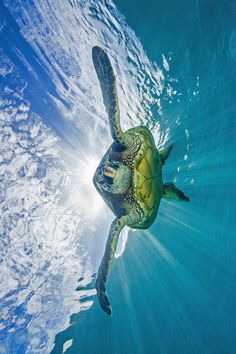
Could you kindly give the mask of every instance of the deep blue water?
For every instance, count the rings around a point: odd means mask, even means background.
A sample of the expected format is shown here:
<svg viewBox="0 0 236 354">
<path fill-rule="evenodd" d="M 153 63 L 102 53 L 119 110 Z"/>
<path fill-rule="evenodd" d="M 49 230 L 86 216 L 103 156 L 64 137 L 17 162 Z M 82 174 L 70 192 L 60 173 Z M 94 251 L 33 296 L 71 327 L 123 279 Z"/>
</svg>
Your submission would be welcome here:
<svg viewBox="0 0 236 354">
<path fill-rule="evenodd" d="M 84 353 L 93 354 L 97 353 L 230 354 L 236 353 L 236 220 L 235 216 L 236 178 L 236 3 L 232 1 L 129 1 L 117 0 L 114 4 L 110 2 L 63 1 L 38 3 L 34 1 L 3 1 L 0 6 L 1 106 L 1 208 L 2 238 L 1 242 L 0 353 L 63 353 Z M 108 290 L 114 314 L 109 318 L 100 308 L 95 297 L 91 275 L 98 269 L 112 216 L 100 202 L 89 183 L 97 163 L 111 141 L 107 125 L 107 119 L 91 62 L 91 47 L 96 44 L 103 46 L 111 57 L 117 75 L 122 117 L 121 122 L 125 128 L 142 123 L 151 128 L 158 146 L 173 142 L 174 147 L 164 169 L 164 181 L 174 181 L 191 199 L 190 203 L 162 200 L 156 221 L 148 231 L 130 232 L 124 253 L 114 261 L 108 285 Z"/>
</svg>

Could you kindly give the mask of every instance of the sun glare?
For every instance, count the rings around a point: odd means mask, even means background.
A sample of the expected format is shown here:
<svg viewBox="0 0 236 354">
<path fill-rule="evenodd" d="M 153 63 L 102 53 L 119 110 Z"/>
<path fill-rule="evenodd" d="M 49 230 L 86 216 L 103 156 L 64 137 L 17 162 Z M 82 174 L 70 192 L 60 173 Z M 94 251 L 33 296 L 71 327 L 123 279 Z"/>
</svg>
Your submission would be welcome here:
<svg viewBox="0 0 236 354">
<path fill-rule="evenodd" d="M 103 200 L 97 191 L 93 183 L 93 177 L 96 169 L 99 163 L 101 158 L 97 156 L 93 155 L 87 155 L 82 159 L 78 160 L 77 166 L 74 166 L 74 170 L 73 174 L 75 179 L 74 184 L 73 200 L 76 204 L 80 206 L 82 210 L 85 210 L 86 214 L 94 219 L 102 215 L 105 211 L 106 206 Z"/>
</svg>

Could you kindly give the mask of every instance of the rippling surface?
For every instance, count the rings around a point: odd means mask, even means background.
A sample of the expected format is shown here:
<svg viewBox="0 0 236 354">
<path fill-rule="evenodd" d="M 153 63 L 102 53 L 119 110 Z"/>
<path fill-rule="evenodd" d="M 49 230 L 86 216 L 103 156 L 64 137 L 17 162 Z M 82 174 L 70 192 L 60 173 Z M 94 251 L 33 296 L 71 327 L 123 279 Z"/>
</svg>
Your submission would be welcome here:
<svg viewBox="0 0 236 354">
<path fill-rule="evenodd" d="M 234 353 L 236 322 L 233 314 L 235 307 L 235 209 L 234 205 L 236 172 L 235 145 L 235 99 L 236 31 L 233 19 L 235 7 L 229 0 L 225 5 L 198 2 L 192 7 L 175 8 L 163 2 L 147 4 L 117 1 L 118 8 L 111 1 L 14 1 L 6 0 L 0 3 L 0 182 L 1 233 L 0 244 L 0 353 L 155 353 Z M 192 200 L 187 205 L 171 201 L 162 201 L 157 221 L 149 231 L 129 233 L 127 246 L 123 254 L 128 229 L 122 234 L 109 284 L 109 292 L 114 312 L 111 319 L 100 310 L 94 297 L 93 278 L 103 253 L 110 222 L 113 217 L 93 188 L 92 177 L 99 160 L 111 142 L 106 114 L 91 57 L 92 45 L 100 45 L 108 52 L 116 73 L 121 113 L 121 122 L 124 129 L 143 123 L 151 129 L 158 147 L 164 146 L 168 141 L 176 143 L 165 168 L 164 181 L 174 181 Z M 184 32 L 181 23 L 184 10 L 188 13 Z M 171 43 L 169 33 L 174 33 L 179 40 Z M 142 12 L 145 16 L 136 22 L 137 14 Z M 129 21 L 140 37 L 128 26 Z M 153 33 L 158 33 L 157 39 L 151 40 Z M 127 12 L 125 18 L 117 8 Z M 153 60 L 149 60 L 143 44 Z"/>
</svg>

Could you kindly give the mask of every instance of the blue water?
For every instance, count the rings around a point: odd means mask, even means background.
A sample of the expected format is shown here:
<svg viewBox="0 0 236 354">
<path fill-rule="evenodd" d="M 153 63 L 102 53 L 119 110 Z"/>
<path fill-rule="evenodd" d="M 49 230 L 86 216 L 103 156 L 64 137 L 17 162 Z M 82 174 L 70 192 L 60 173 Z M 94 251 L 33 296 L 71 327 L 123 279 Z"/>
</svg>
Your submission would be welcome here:
<svg viewBox="0 0 236 354">
<path fill-rule="evenodd" d="M 236 352 L 236 242 L 235 238 L 236 222 L 234 201 L 236 197 L 236 122 L 236 5 L 234 1 L 151 1 L 57 1 L 6 1 L 0 3 L 0 127 L 1 131 L 0 200 L 1 225 L 0 268 L 0 353 L 84 353 L 93 354 L 97 353 L 232 354 Z M 108 52 L 117 75 L 122 125 L 125 129 L 138 124 L 145 124 L 151 129 L 158 147 L 173 141 L 174 147 L 163 171 L 164 181 L 174 181 L 191 199 L 190 204 L 163 199 L 156 221 L 149 230 L 130 232 L 123 255 L 115 259 L 108 285 L 108 291 L 113 310 L 111 318 L 100 309 L 96 299 L 93 280 L 102 256 L 110 223 L 113 218 L 92 186 L 91 179 L 97 164 L 111 142 L 106 115 L 91 59 L 91 47 L 98 44 Z"/>
</svg>

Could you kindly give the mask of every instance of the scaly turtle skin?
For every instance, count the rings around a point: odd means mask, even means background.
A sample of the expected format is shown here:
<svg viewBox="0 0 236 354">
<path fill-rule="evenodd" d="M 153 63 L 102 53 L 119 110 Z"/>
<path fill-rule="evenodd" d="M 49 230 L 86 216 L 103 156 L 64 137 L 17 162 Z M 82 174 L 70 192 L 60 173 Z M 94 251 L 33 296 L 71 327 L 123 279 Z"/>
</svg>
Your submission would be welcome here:
<svg viewBox="0 0 236 354">
<path fill-rule="evenodd" d="M 132 128 L 125 132 L 122 131 L 120 124 L 120 118 L 115 76 L 109 59 L 106 53 L 100 47 L 96 46 L 92 49 L 93 63 L 100 83 L 103 99 L 108 115 L 111 133 L 114 141 L 102 159 L 94 175 L 93 181 L 96 188 L 106 203 L 116 216 L 115 220 L 112 222 L 106 245 L 105 252 L 98 271 L 98 275 L 96 281 L 96 288 L 99 302 L 103 310 L 111 315 L 111 308 L 108 297 L 106 293 L 106 283 L 113 260 L 120 232 L 125 225 L 135 229 L 146 229 L 150 227 L 156 218 L 161 198 L 172 198 L 180 200 L 190 201 L 187 197 L 171 183 L 163 184 L 162 177 L 162 168 L 173 146 L 171 145 L 160 151 L 157 150 L 152 134 L 146 127 L 142 126 Z"/>
</svg>

